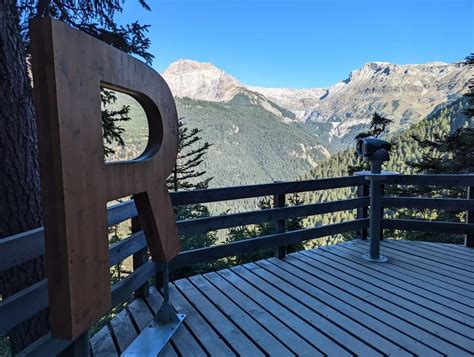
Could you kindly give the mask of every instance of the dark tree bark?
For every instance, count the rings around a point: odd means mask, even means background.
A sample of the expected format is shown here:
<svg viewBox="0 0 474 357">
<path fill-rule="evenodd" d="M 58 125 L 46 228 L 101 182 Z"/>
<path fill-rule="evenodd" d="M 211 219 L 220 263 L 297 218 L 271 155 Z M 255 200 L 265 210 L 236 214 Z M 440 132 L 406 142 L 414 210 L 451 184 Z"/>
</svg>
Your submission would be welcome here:
<svg viewBox="0 0 474 357">
<path fill-rule="evenodd" d="M 40 187 L 38 168 L 35 116 L 31 92 L 31 85 L 28 73 L 25 50 L 20 36 L 18 16 L 15 0 L 0 0 L 0 239 L 41 226 Z M 29 286 L 45 277 L 44 259 L 40 258 L 33 261 L 0 273 L 0 295 L 5 298 Z M 9 336 L 12 352 L 15 353 L 45 333 L 48 328 L 46 311 L 12 330 Z"/>
</svg>

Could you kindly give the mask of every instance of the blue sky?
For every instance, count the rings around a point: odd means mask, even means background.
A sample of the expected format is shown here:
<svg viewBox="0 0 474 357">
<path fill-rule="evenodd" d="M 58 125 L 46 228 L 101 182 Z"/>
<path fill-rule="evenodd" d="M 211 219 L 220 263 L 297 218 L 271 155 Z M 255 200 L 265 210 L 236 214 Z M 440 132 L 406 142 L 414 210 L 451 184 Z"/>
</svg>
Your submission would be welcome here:
<svg viewBox="0 0 474 357">
<path fill-rule="evenodd" d="M 153 66 L 160 72 L 170 63 L 181 58 L 210 62 L 221 68 L 246 84 L 279 87 L 324 87 L 346 78 L 349 72 L 370 61 L 387 61 L 399 64 L 439 61 L 455 62 L 474 51 L 474 0 L 468 0 L 312 0 L 148 0 L 153 11 L 148 12 L 140 8 L 137 1 L 127 0 L 124 5 L 124 12 L 117 17 L 120 22 L 138 20 L 142 23 L 150 24 L 151 52 L 156 56 Z"/>
</svg>

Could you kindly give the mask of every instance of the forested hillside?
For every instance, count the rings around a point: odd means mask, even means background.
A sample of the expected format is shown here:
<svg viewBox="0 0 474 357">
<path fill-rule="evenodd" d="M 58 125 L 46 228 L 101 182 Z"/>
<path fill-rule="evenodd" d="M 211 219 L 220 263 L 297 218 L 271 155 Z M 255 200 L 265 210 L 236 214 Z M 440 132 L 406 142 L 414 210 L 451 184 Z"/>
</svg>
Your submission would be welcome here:
<svg viewBox="0 0 474 357">
<path fill-rule="evenodd" d="M 422 148 L 412 136 L 422 139 L 433 140 L 436 135 L 443 136 L 451 133 L 458 128 L 466 126 L 474 127 L 474 122 L 462 113 L 466 106 L 466 101 L 461 99 L 437 109 L 426 118 L 402 133 L 395 133 L 387 135 L 384 139 L 393 142 L 392 151 L 390 155 L 390 161 L 384 164 L 383 169 L 407 174 L 414 173 L 414 169 L 407 164 L 408 161 L 416 162 L 421 159 L 427 149 Z M 358 159 L 354 153 L 354 149 L 349 149 L 334 156 L 303 176 L 303 179 L 312 179 L 345 176 L 349 175 L 349 167 L 357 164 Z M 347 189 L 335 189 L 309 193 L 304 195 L 305 202 L 320 202 L 337 200 L 356 196 L 355 190 Z M 310 217 L 305 221 L 306 225 L 316 225 L 333 223 L 351 219 L 355 217 L 355 211 L 345 211 L 326 215 Z"/>
<path fill-rule="evenodd" d="M 202 130 L 201 137 L 212 145 L 201 165 L 213 179 L 210 183 L 210 187 L 220 187 L 271 182 L 277 180 L 295 180 L 323 160 L 329 157 L 329 152 L 319 143 L 327 141 L 327 137 L 315 135 L 296 123 L 286 123 L 259 105 L 252 102 L 249 97 L 243 94 L 238 94 L 231 101 L 223 103 L 188 99 L 176 99 L 178 115 L 183 118 L 188 127 Z M 144 149 L 147 142 L 147 126 L 145 114 L 139 103 L 129 96 L 117 93 L 118 101 L 110 107 L 125 105 L 129 106 L 131 120 L 120 124 L 125 130 L 124 135 L 125 147 L 116 146 L 113 160 L 128 160 L 137 157 Z"/>
</svg>

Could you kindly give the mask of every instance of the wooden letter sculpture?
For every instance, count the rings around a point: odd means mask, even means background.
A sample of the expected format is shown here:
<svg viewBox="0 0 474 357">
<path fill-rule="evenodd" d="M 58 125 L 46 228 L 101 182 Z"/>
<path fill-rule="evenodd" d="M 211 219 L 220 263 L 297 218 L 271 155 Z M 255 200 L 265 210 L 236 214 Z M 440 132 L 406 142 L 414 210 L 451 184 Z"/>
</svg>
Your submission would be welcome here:
<svg viewBox="0 0 474 357">
<path fill-rule="evenodd" d="M 107 232 L 108 232 L 106 202 L 133 194 L 153 260 L 168 263 L 181 249 L 170 197 L 164 181 L 172 171 L 177 157 L 178 139 L 177 113 L 172 95 L 167 85 L 160 75 L 142 62 L 59 21 L 48 18 L 38 18 L 31 23 L 34 93 L 37 112 L 46 254 L 50 309 L 50 322 L 53 336 L 71 340 L 76 338 L 111 308 L 111 294 Z M 134 97 L 144 107 L 149 123 L 149 141 L 145 151 L 137 160 L 105 164 L 102 134 L 100 87 L 119 90 Z"/>
</svg>

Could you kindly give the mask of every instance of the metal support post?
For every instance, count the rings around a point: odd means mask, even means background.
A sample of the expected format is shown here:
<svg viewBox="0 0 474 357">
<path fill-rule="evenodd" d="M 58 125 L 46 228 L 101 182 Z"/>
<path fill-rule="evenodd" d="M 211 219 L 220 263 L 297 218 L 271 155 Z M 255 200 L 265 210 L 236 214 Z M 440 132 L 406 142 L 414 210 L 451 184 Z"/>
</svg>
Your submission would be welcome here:
<svg viewBox="0 0 474 357">
<path fill-rule="evenodd" d="M 363 259 L 373 262 L 387 262 L 388 258 L 380 254 L 380 243 L 382 227 L 382 206 L 381 202 L 382 192 L 382 182 L 385 178 L 385 176 L 381 171 L 381 161 L 371 161 L 371 173 L 365 177 L 370 181 L 370 220 L 369 233 L 370 243 L 369 254 L 364 254 Z"/>
</svg>

